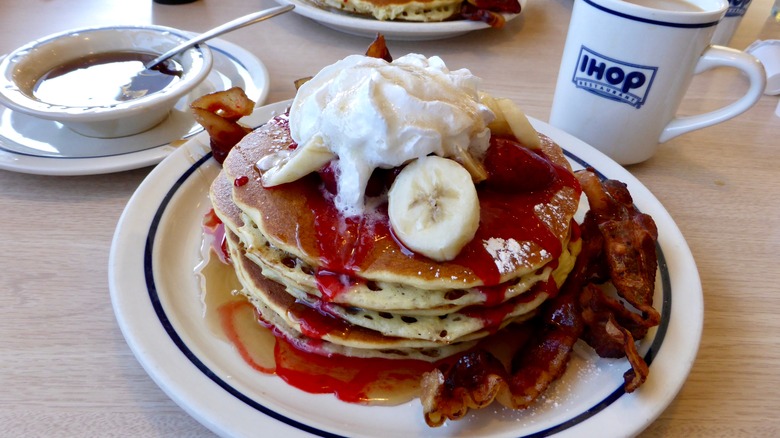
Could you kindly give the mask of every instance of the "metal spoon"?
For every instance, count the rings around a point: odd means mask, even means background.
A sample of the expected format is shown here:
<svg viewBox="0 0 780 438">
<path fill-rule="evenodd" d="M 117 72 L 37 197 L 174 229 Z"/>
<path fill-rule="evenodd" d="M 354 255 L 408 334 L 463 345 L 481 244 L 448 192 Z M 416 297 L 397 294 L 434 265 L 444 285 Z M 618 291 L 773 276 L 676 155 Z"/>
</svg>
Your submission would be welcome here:
<svg viewBox="0 0 780 438">
<path fill-rule="evenodd" d="M 164 87 L 172 80 L 172 76 L 179 76 L 176 72 L 168 69 L 164 62 L 177 54 L 205 41 L 229 32 L 273 17 L 287 12 L 294 9 L 294 5 L 287 5 L 272 8 L 246 15 L 221 25 L 186 41 L 147 63 L 132 77 L 128 83 L 120 86 L 116 100 L 125 101 L 139 98 Z"/>
<path fill-rule="evenodd" d="M 290 11 L 294 9 L 295 5 L 287 5 L 267 9 L 240 17 L 201 34 L 175 47 L 144 65 L 145 69 L 150 70 L 162 62 L 175 55 L 200 43 L 226 33 L 273 17 Z"/>
</svg>

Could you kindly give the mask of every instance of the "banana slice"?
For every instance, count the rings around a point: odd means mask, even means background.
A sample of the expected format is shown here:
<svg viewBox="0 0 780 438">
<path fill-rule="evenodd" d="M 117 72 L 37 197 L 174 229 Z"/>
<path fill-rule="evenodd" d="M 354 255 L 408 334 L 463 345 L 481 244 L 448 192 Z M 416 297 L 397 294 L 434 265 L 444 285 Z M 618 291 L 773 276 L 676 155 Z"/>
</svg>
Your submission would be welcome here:
<svg viewBox="0 0 780 438">
<path fill-rule="evenodd" d="M 533 127 L 522 110 L 511 99 L 501 98 L 496 98 L 486 93 L 480 93 L 481 102 L 493 111 L 496 117 L 488 126 L 492 133 L 501 135 L 512 134 L 525 146 L 531 149 L 537 149 L 541 148 L 541 144 L 538 133 Z"/>
<path fill-rule="evenodd" d="M 431 155 L 420 158 L 407 165 L 398 175 L 388 193 L 388 212 L 391 226 L 399 240 L 410 249 L 437 261 L 453 260 L 465 245 L 473 239 L 479 224 L 480 210 L 476 189 L 469 172 L 453 160 Z"/>
<path fill-rule="evenodd" d="M 494 113 L 495 117 L 493 121 L 488 126 L 492 134 L 501 135 L 512 135 L 512 132 L 501 109 L 498 104 L 496 98 L 484 92 L 480 92 L 480 101 Z"/>
<path fill-rule="evenodd" d="M 466 169 L 471 176 L 473 182 L 476 184 L 485 180 L 488 178 L 487 171 L 482 163 L 473 156 L 470 152 L 466 151 L 461 148 L 457 148 L 454 155 L 446 158 L 451 158 Z"/>
<path fill-rule="evenodd" d="M 533 127 L 522 110 L 510 99 L 501 98 L 497 100 L 498 106 L 503 114 L 508 124 L 516 138 L 525 146 L 532 149 L 537 149 L 541 148 L 541 142 L 538 133 Z"/>
<path fill-rule="evenodd" d="M 307 143 L 292 151 L 285 150 L 266 156 L 258 162 L 257 167 L 263 172 L 262 181 L 263 186 L 270 187 L 294 181 L 310 173 L 318 170 L 335 158 L 335 154 L 328 149 L 323 143 L 321 137 L 317 136 Z"/>
</svg>

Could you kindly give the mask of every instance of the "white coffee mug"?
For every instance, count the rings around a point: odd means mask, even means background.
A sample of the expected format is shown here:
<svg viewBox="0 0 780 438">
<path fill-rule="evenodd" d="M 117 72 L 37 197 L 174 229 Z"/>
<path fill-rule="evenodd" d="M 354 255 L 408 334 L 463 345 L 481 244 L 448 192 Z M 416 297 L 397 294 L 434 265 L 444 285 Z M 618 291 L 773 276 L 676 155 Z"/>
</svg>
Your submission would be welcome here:
<svg viewBox="0 0 780 438">
<path fill-rule="evenodd" d="M 622 164 L 643 162 L 654 154 L 659 144 L 684 133 L 716 124 L 737 116 L 755 104 L 761 96 L 766 82 L 763 66 L 751 55 L 729 48 L 709 45 L 715 28 L 729 5 L 725 0 L 630 0 L 646 6 L 622 0 L 575 0 L 572 16 L 562 59 L 549 123 L 580 138 Z M 750 84 L 746 94 L 736 101 L 720 109 L 694 116 L 676 117 L 676 112 L 694 75 L 718 66 L 736 67 L 746 74 Z"/>
</svg>

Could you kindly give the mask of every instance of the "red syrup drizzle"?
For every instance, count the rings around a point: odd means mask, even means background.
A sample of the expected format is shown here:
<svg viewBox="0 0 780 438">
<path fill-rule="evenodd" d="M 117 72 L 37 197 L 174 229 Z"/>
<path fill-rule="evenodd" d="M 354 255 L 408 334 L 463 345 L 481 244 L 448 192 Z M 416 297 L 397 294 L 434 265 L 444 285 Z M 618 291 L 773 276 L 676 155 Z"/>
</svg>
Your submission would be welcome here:
<svg viewBox="0 0 780 438">
<path fill-rule="evenodd" d="M 530 241 L 535 243 L 550 254 L 553 259 L 560 257 L 562 250 L 561 242 L 547 227 L 534 211 L 534 206 L 547 204 L 559 190 L 565 187 L 579 187 L 573 175 L 562 166 L 554 165 L 556 177 L 550 185 L 542 189 L 531 192 L 510 193 L 495 191 L 479 187 L 478 192 L 480 203 L 480 224 L 474 239 L 465 246 L 453 263 L 459 264 L 470 269 L 488 286 L 498 285 L 500 281 L 500 273 L 493 257 L 485 248 L 483 243 L 490 238 L 508 240 L 512 239 L 518 242 Z"/>
<path fill-rule="evenodd" d="M 501 275 L 493 257 L 485 248 L 483 242 L 491 238 L 507 240 L 513 239 L 518 242 L 532 241 L 550 254 L 552 259 L 559 258 L 562 250 L 561 242 L 547 227 L 534 211 L 536 205 L 549 203 L 555 194 L 564 187 L 573 187 L 579 191 L 579 184 L 568 169 L 553 163 L 556 176 L 548 186 L 531 192 L 509 193 L 478 187 L 480 203 L 480 224 L 474 239 L 464 247 L 456 259 L 452 263 L 466 267 L 477 275 L 486 286 L 499 285 Z M 336 209 L 327 190 L 320 187 L 320 193 L 312 193 L 308 198 L 308 205 L 315 217 L 315 229 L 320 257 L 326 277 L 335 274 L 352 275 L 366 268 L 370 262 L 366 257 L 379 242 L 393 242 L 389 247 L 403 253 L 408 253 L 393 237 L 385 208 L 368 217 L 363 216 L 346 218 Z M 321 285 L 323 293 L 330 298 L 342 291 L 331 278 L 322 279 Z M 359 280 L 341 281 L 341 285 L 346 286 Z"/>
<path fill-rule="evenodd" d="M 214 209 L 210 209 L 203 218 L 202 226 L 204 234 L 208 236 L 208 240 L 213 252 L 217 255 L 222 263 L 230 264 L 230 257 L 227 248 L 227 243 L 225 233 L 225 227 L 222 221 L 216 214 Z"/>
<path fill-rule="evenodd" d="M 218 314 L 223 332 L 247 364 L 256 371 L 267 374 L 275 374 L 292 386 L 310 393 L 321 394 L 333 393 L 340 400 L 351 403 L 398 404 L 418 396 L 420 376 L 425 372 L 432 370 L 437 364 L 418 360 L 404 359 L 358 358 L 347 357 L 335 354 L 329 356 L 297 348 L 280 333 L 272 328 L 257 315 L 255 309 L 247 300 L 228 302 L 219 307 Z M 272 348 L 259 349 L 250 342 L 254 337 L 268 334 L 269 330 L 274 331 Z M 254 325 L 245 323 L 251 318 Z M 316 348 L 317 342 L 309 342 Z"/>
<path fill-rule="evenodd" d="M 434 364 L 417 360 L 403 359 L 395 360 L 376 358 L 355 358 L 338 355 L 324 356 L 318 354 L 305 352 L 294 347 L 283 339 L 276 343 L 274 354 L 277 365 L 276 374 L 291 385 L 310 393 L 332 393 L 340 400 L 353 403 L 384 402 L 389 404 L 398 403 L 393 398 L 398 397 L 398 392 L 411 392 L 411 396 L 417 395 L 420 376 L 424 373 L 433 369 Z"/>
<path fill-rule="evenodd" d="M 318 306 L 314 307 L 296 301 L 287 311 L 300 325 L 301 330 L 303 334 L 310 338 L 319 339 L 326 335 L 336 333 L 343 337 L 348 335 L 351 330 L 352 325 L 344 320 L 330 315 Z"/>
<path fill-rule="evenodd" d="M 315 274 L 315 279 L 318 289 L 322 294 L 322 299 L 325 301 L 332 301 L 338 296 L 350 288 L 355 286 L 362 282 L 355 277 L 345 274 L 341 274 L 323 269 L 319 269 Z"/>
<path fill-rule="evenodd" d="M 488 306 L 488 307 L 497 305 L 505 301 L 506 297 L 506 293 L 511 286 L 511 284 L 507 283 L 500 284 L 491 286 L 482 286 L 478 288 L 483 294 L 485 298 L 484 306 Z"/>
<path fill-rule="evenodd" d="M 246 185 L 249 181 L 249 180 L 248 176 L 244 175 L 235 178 L 233 183 L 235 187 L 240 187 Z"/>
<path fill-rule="evenodd" d="M 366 215 L 347 217 L 340 214 L 331 200 L 323 196 L 314 196 L 309 198 L 309 208 L 314 212 L 314 224 L 322 268 L 327 276 L 332 273 L 349 275 L 359 271 L 363 268 L 365 259 L 375 243 L 376 239 L 389 238 L 389 226 Z"/>
<path fill-rule="evenodd" d="M 537 283 L 528 291 L 505 302 L 490 307 L 481 305 L 475 306 L 470 306 L 463 309 L 459 312 L 471 318 L 479 319 L 483 322 L 485 330 L 495 333 L 500 327 L 506 318 L 518 305 L 531 302 L 538 298 L 540 294 L 545 293 L 549 296 L 556 295 L 558 288 L 551 276 L 547 281 Z"/>
</svg>

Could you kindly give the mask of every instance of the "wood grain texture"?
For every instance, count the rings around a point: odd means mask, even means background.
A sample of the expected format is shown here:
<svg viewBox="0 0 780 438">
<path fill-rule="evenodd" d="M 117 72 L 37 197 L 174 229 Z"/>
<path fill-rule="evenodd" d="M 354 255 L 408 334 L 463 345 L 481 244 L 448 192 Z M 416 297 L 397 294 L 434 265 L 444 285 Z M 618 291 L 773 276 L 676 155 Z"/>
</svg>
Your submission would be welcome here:
<svg viewBox="0 0 780 438">
<path fill-rule="evenodd" d="M 123 339 L 112 312 L 107 277 L 109 247 L 116 223 L 126 203 L 150 168 L 112 174 L 77 177 L 47 177 L 0 171 L 0 436 L 200 437 L 213 435 L 170 400 L 145 373 Z M 702 279 L 705 304 L 704 332 L 698 356 L 687 382 L 669 408 L 642 434 L 646 437 L 751 437 L 780 435 L 780 396 L 775 389 L 780 381 L 780 267 L 776 259 L 780 241 L 780 119 L 773 114 L 779 98 L 765 95 L 755 107 L 736 119 L 670 140 L 651 160 L 628 168 L 656 195 L 677 222 L 692 251 Z M 571 0 L 530 0 L 526 12 L 501 30 L 482 31 L 442 41 L 389 43 L 391 52 L 397 56 L 410 52 L 441 56 L 452 69 L 466 67 L 483 78 L 486 91 L 516 100 L 531 116 L 547 121 L 571 8 Z M 275 4 L 271 1 L 207 0 L 176 6 L 117 0 L 0 0 L 0 53 L 6 53 L 28 41 L 64 29 L 98 24 L 149 22 L 200 32 L 240 15 Z M 264 61 L 272 78 L 268 103 L 293 97 L 293 80 L 313 74 L 326 65 L 352 53 L 363 53 L 370 40 L 336 32 L 295 14 L 288 14 L 223 37 L 242 46 Z M 692 114 L 725 105 L 745 89 L 744 79 L 732 71 L 718 69 L 695 78 L 680 113 Z M 741 49 L 756 39 L 780 39 L 780 25 L 768 19 L 770 0 L 754 0 L 731 45 Z"/>
</svg>

